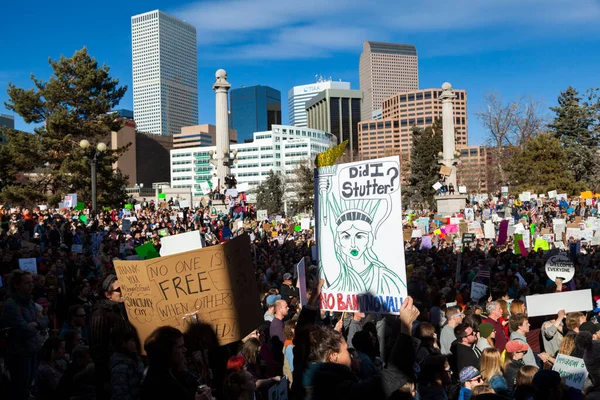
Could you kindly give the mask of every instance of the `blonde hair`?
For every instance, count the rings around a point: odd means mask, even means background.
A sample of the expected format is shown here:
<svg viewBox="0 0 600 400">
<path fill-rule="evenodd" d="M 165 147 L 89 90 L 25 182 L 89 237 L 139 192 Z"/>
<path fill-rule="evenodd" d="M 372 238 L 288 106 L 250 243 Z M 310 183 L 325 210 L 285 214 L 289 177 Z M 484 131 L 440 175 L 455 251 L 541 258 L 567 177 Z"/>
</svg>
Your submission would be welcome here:
<svg viewBox="0 0 600 400">
<path fill-rule="evenodd" d="M 502 364 L 501 355 L 500 351 L 495 348 L 486 348 L 482 353 L 480 363 L 480 372 L 482 377 L 485 381 L 489 381 L 489 379 L 495 375 L 502 374 Z"/>
<path fill-rule="evenodd" d="M 572 331 L 569 331 L 563 338 L 563 340 L 561 341 L 558 353 L 561 354 L 568 355 L 570 356 L 575 349 L 576 348 L 575 339 L 576 333 Z"/>
<path fill-rule="evenodd" d="M 525 304 L 522 300 L 516 299 L 511 302 L 510 308 L 510 312 L 511 316 L 512 314 L 525 313 Z"/>
</svg>

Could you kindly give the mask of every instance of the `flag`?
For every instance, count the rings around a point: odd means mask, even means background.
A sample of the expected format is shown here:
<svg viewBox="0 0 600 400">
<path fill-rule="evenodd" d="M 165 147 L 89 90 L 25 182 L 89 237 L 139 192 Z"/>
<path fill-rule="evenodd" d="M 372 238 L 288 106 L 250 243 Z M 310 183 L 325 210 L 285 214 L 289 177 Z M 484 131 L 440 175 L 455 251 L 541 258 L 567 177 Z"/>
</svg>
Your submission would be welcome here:
<svg viewBox="0 0 600 400">
<path fill-rule="evenodd" d="M 488 267 L 484 266 L 480 266 L 480 267 L 475 276 L 474 279 L 481 278 L 491 279 L 490 278 L 490 272 Z"/>
<path fill-rule="evenodd" d="M 537 222 L 537 217 L 538 209 L 536 205 L 533 205 L 530 210 L 530 221 L 533 223 Z"/>
</svg>

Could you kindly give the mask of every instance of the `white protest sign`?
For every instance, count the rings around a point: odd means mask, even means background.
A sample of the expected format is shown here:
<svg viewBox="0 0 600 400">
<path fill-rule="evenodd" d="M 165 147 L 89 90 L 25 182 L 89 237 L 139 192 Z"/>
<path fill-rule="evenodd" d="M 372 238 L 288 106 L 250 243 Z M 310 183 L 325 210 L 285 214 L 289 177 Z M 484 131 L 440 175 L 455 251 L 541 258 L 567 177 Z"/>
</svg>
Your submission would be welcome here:
<svg viewBox="0 0 600 400">
<path fill-rule="evenodd" d="M 471 299 L 477 301 L 486 295 L 488 291 L 488 286 L 477 282 L 472 282 L 471 285 Z"/>
<path fill-rule="evenodd" d="M 73 199 L 71 195 L 66 195 L 63 200 L 64 208 L 73 208 Z"/>
<path fill-rule="evenodd" d="M 531 193 L 529 192 L 521 192 L 523 193 L 519 194 L 519 200 L 523 202 L 529 202 L 531 199 Z"/>
<path fill-rule="evenodd" d="M 242 183 L 238 183 L 236 186 L 237 191 L 240 192 L 247 192 L 249 189 L 249 184 L 246 182 Z"/>
<path fill-rule="evenodd" d="M 285 376 L 281 378 L 280 383 L 276 385 L 271 387 L 268 392 L 268 400 L 288 400 L 288 382 Z"/>
<path fill-rule="evenodd" d="M 495 239 L 496 236 L 494 223 L 490 220 L 487 220 L 484 225 L 484 233 L 485 239 Z"/>
<path fill-rule="evenodd" d="M 466 194 L 467 192 L 467 187 L 463 185 L 459 185 L 458 188 L 459 193 L 462 194 Z"/>
<path fill-rule="evenodd" d="M 227 189 L 225 193 L 226 196 L 237 197 L 238 195 L 238 190 L 236 189 Z"/>
<path fill-rule="evenodd" d="M 566 202 L 567 198 L 568 198 L 566 193 L 562 193 L 564 194 L 558 194 L 557 193 L 556 198 L 559 202 L 561 200 L 565 200 Z"/>
<path fill-rule="evenodd" d="M 34 258 L 23 258 L 19 259 L 19 268 L 24 271 L 27 271 L 33 274 L 37 274 L 37 268 L 36 259 Z"/>
<path fill-rule="evenodd" d="M 591 206 L 593 204 L 593 200 L 591 198 L 587 198 L 589 199 L 586 199 L 586 204 L 587 206 Z"/>
<path fill-rule="evenodd" d="M 140 211 L 142 209 L 141 204 L 136 204 L 135 203 L 134 208 L 136 211 Z"/>
<path fill-rule="evenodd" d="M 39 205 L 40 211 L 44 211 L 48 210 L 48 205 Z"/>
<path fill-rule="evenodd" d="M 531 246 L 531 235 L 530 231 L 526 230 L 527 231 L 522 232 L 522 238 L 525 248 L 529 249 Z"/>
<path fill-rule="evenodd" d="M 542 238 L 548 242 L 554 242 L 554 239 L 555 235 L 553 234 L 544 234 L 543 233 Z"/>
<path fill-rule="evenodd" d="M 501 193 L 503 194 L 507 194 L 508 192 L 508 186 L 502 186 L 501 189 Z"/>
<path fill-rule="evenodd" d="M 473 222 L 474 220 L 474 212 L 473 208 L 465 208 L 464 211 L 465 221 L 468 222 Z"/>
<path fill-rule="evenodd" d="M 432 185 L 432 188 L 437 191 L 438 190 L 442 187 L 442 184 L 440 182 L 436 182 L 436 183 Z"/>
<path fill-rule="evenodd" d="M 575 268 L 573 263 L 567 256 L 563 255 L 555 255 L 550 257 L 549 257 L 545 265 L 546 274 L 547 274 L 550 280 L 554 281 L 558 278 L 562 278 L 564 283 L 569 282 L 574 276 L 575 272 Z"/>
<path fill-rule="evenodd" d="M 276 215 L 276 219 L 275 217 L 276 222 L 278 222 L 278 223 L 283 221 L 283 217 L 280 215 Z"/>
<path fill-rule="evenodd" d="M 201 191 L 203 195 L 208 195 L 211 191 L 210 185 L 209 185 L 208 181 L 204 181 L 199 183 Z"/>
<path fill-rule="evenodd" d="M 78 254 L 82 253 L 83 249 L 83 245 L 79 244 L 72 244 L 71 248 L 71 252 L 78 253 Z"/>
<path fill-rule="evenodd" d="M 200 231 L 192 231 L 175 235 L 162 237 L 161 240 L 161 244 L 160 255 L 163 257 L 175 254 L 199 249 L 204 247 L 204 243 L 200 234 Z"/>
<path fill-rule="evenodd" d="M 565 312 L 589 311 L 594 309 L 592 302 L 592 295 L 590 289 L 573 291 L 526 296 L 526 304 L 527 312 L 529 317 L 552 315 L 556 314 L 560 310 L 565 310 Z"/>
<path fill-rule="evenodd" d="M 190 204 L 188 200 L 180 200 L 180 208 L 189 208 L 190 206 Z"/>
<path fill-rule="evenodd" d="M 301 229 L 304 230 L 309 230 L 310 228 L 310 218 L 302 218 L 301 221 Z"/>
<path fill-rule="evenodd" d="M 563 250 L 565 249 L 564 242 L 560 241 L 553 243 L 555 248 Z"/>
<path fill-rule="evenodd" d="M 257 213 L 257 220 L 259 221 L 263 221 L 268 218 L 268 211 L 266 210 L 257 210 L 256 215 Z"/>
<path fill-rule="evenodd" d="M 405 257 L 403 251 L 397 252 L 397 229 L 402 223 L 402 209 L 400 187 L 400 160 L 398 156 L 368 160 L 319 168 L 315 177 L 316 207 L 319 211 L 317 222 L 319 259 L 320 263 L 320 278 L 326 280 L 321 295 L 321 309 L 343 312 L 360 312 L 398 314 L 403 300 L 407 295 Z"/>
<path fill-rule="evenodd" d="M 419 229 L 413 229 L 411 233 L 411 238 L 421 238 L 423 235 L 421 230 Z"/>
<path fill-rule="evenodd" d="M 557 190 L 553 190 L 548 192 L 548 196 L 551 200 L 552 199 L 556 198 L 558 194 Z"/>
<path fill-rule="evenodd" d="M 308 301 L 306 291 L 306 281 L 305 262 L 305 258 L 303 257 L 300 262 L 296 265 L 297 281 L 296 286 L 298 287 L 299 291 L 300 300 L 302 305 L 306 305 L 307 301 Z"/>
<path fill-rule="evenodd" d="M 237 223 L 237 229 L 241 229 L 244 228 L 244 222 L 242 220 L 238 220 Z"/>
<path fill-rule="evenodd" d="M 560 374 L 561 377 L 565 378 L 565 384 L 581 391 L 588 375 L 585 363 L 583 359 L 570 356 L 559 353 L 556 358 L 552 369 Z"/>
</svg>

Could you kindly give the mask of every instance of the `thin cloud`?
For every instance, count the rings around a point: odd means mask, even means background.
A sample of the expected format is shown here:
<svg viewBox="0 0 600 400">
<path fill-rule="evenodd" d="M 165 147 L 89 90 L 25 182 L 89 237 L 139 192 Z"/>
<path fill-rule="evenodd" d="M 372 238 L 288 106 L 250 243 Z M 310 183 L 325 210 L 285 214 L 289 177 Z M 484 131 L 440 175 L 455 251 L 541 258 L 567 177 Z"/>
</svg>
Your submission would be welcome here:
<svg viewBox="0 0 600 400">
<path fill-rule="evenodd" d="M 435 56 L 444 53 L 444 46 L 456 47 L 458 38 L 462 48 L 477 49 L 477 44 L 484 42 L 490 31 L 502 30 L 508 41 L 517 29 L 519 42 L 527 42 L 529 38 L 551 38 L 567 33 L 574 34 L 570 27 L 576 27 L 579 34 L 596 30 L 596 22 L 600 17 L 600 3 L 595 0 L 579 0 L 575 2 L 563 0 L 456 0 L 449 2 L 433 0 L 387 2 L 381 6 L 356 0 L 333 1 L 305 0 L 299 2 L 288 0 L 226 0 L 222 1 L 196 2 L 170 12 L 196 26 L 199 45 L 205 54 L 224 59 L 256 60 L 261 58 L 280 59 L 297 59 L 329 57 L 339 52 L 360 52 L 363 40 L 389 40 L 413 43 L 410 39 L 428 38 L 441 36 L 440 48 L 429 53 L 420 51 L 420 56 Z M 480 52 L 503 45 L 495 36 L 488 46 L 482 46 Z"/>
</svg>

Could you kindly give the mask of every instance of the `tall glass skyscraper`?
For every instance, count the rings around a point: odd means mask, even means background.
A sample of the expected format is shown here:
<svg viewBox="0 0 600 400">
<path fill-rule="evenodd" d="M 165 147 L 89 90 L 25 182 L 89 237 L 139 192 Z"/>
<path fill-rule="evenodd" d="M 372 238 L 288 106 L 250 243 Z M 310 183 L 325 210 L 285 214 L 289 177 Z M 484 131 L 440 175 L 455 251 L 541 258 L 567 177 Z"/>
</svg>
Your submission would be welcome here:
<svg viewBox="0 0 600 400">
<path fill-rule="evenodd" d="M 198 95 L 196 27 L 158 10 L 131 17 L 132 31 L 132 55 L 134 118 L 139 131 L 161 135 L 172 135 L 179 132 L 182 126 L 198 125 Z"/>
<path fill-rule="evenodd" d="M 271 130 L 272 126 L 281 124 L 281 95 L 280 91 L 266 86 L 258 85 L 230 90 L 230 127 L 237 131 L 237 139 L 238 143 L 243 143 L 247 140 L 252 140 L 254 132 L 259 132 Z"/>
</svg>

